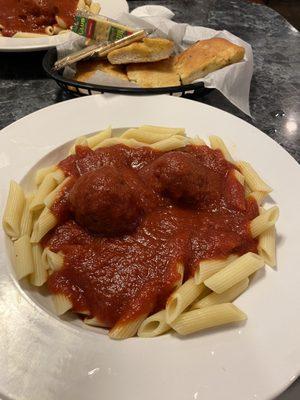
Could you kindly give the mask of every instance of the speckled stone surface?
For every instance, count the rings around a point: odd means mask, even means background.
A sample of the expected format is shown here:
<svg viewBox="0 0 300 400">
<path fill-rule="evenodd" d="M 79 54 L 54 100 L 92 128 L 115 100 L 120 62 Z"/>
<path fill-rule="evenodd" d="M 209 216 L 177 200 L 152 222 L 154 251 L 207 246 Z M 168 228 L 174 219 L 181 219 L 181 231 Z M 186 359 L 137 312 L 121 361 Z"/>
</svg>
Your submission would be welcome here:
<svg viewBox="0 0 300 400">
<path fill-rule="evenodd" d="M 256 4 L 250 4 L 241 0 L 168 0 L 164 1 L 138 0 L 130 0 L 129 4 L 131 9 L 144 4 L 158 4 L 167 6 L 174 12 L 176 21 L 205 26 L 217 29 L 225 29 L 240 37 L 251 44 L 253 48 L 255 68 L 251 86 L 250 101 L 253 120 L 246 116 L 232 105 L 218 91 L 210 91 L 197 100 L 220 108 L 246 120 L 259 128 L 283 146 L 299 163 L 300 160 L 300 33 L 281 16 L 267 7 Z M 48 79 L 42 69 L 41 64 L 44 52 L 18 54 L 0 53 L 0 129 L 29 113 L 47 106 L 71 98 L 61 92 L 56 83 Z M 300 385 L 299 380 L 277 399 L 279 400 L 300 400 Z"/>
</svg>

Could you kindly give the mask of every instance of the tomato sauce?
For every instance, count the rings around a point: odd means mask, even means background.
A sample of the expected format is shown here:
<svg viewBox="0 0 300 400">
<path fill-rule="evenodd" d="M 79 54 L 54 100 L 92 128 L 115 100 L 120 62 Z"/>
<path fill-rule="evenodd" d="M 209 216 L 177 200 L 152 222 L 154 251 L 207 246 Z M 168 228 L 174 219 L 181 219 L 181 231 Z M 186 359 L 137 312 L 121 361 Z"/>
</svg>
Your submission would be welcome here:
<svg viewBox="0 0 300 400">
<path fill-rule="evenodd" d="M 234 165 L 226 161 L 219 150 L 213 150 L 206 146 L 191 146 L 165 153 L 145 147 L 132 149 L 121 144 L 107 148 L 100 148 L 95 151 L 78 145 L 75 154 L 60 162 L 59 167 L 72 178 L 58 200 L 53 204 L 52 211 L 58 216 L 59 224 L 43 239 L 43 246 L 49 246 L 54 252 L 61 251 L 66 255 L 62 270 L 53 273 L 48 280 L 49 290 L 54 293 L 64 293 L 72 300 L 74 312 L 87 311 L 109 326 L 162 309 L 180 278 L 177 267 L 178 263 L 184 264 L 184 281 L 192 276 L 201 260 L 226 257 L 230 254 L 243 254 L 249 251 L 257 252 L 257 240 L 250 238 L 249 221 L 259 214 L 256 202 L 245 198 L 244 188 L 234 176 Z M 130 217 L 136 223 L 121 233 L 113 228 Z M 121 184 L 121 197 L 114 188 Z"/>
<path fill-rule="evenodd" d="M 45 27 L 56 24 L 55 16 L 61 17 L 69 28 L 73 23 L 74 16 L 77 8 L 78 0 L 0 0 L 0 23 L 4 28 L 2 32 L 3 36 L 12 36 L 17 32 L 45 33 Z"/>
</svg>

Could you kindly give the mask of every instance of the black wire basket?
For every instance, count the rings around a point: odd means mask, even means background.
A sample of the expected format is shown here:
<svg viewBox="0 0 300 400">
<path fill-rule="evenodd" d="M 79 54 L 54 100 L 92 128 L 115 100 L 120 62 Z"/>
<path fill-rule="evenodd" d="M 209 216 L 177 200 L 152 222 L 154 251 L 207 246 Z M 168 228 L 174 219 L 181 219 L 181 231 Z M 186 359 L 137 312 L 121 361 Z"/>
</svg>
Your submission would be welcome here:
<svg viewBox="0 0 300 400">
<path fill-rule="evenodd" d="M 178 86 L 158 88 L 135 88 L 112 86 L 107 86 L 95 84 L 81 82 L 68 78 L 63 77 L 62 71 L 53 71 L 52 68 L 57 59 L 57 52 L 56 48 L 51 48 L 46 54 L 43 59 L 43 68 L 48 75 L 56 81 L 56 82 L 65 92 L 74 96 L 83 96 L 98 93 L 108 93 L 132 95 L 150 95 L 167 94 L 185 97 L 193 98 L 193 96 L 201 96 L 211 89 L 205 89 L 203 82 L 196 83 Z"/>
</svg>

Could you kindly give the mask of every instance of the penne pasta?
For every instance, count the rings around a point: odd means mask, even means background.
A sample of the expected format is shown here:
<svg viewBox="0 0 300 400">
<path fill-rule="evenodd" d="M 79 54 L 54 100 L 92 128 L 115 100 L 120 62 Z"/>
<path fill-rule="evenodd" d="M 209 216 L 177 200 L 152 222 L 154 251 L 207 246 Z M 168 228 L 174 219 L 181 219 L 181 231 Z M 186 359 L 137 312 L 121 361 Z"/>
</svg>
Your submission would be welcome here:
<svg viewBox="0 0 300 400">
<path fill-rule="evenodd" d="M 63 19 L 57 15 L 56 14 L 55 19 L 58 25 L 61 29 L 67 29 L 67 25 Z"/>
<path fill-rule="evenodd" d="M 36 243 L 40 241 L 51 229 L 55 227 L 57 223 L 57 219 L 55 215 L 47 208 L 44 208 L 44 209 L 34 224 L 33 229 L 33 231 L 31 237 L 31 241 L 32 243 Z"/>
<path fill-rule="evenodd" d="M 180 277 L 178 281 L 176 283 L 174 287 L 174 291 L 175 290 L 181 286 L 183 281 L 184 275 L 184 267 L 182 263 L 178 263 L 177 266 L 177 270 L 180 275 Z"/>
<path fill-rule="evenodd" d="M 48 246 L 43 250 L 42 257 L 43 264 L 48 266 L 48 268 L 52 271 L 57 271 L 59 270 L 63 267 L 64 259 L 63 253 L 61 252 L 56 253 L 50 250 Z"/>
<path fill-rule="evenodd" d="M 234 161 L 230 153 L 222 139 L 219 137 L 214 135 L 210 135 L 209 138 L 211 148 L 215 150 L 217 149 L 221 151 L 223 155 L 226 160 L 232 163 L 234 163 Z"/>
<path fill-rule="evenodd" d="M 180 315 L 171 325 L 174 330 L 181 335 L 186 335 L 190 334 L 209 328 L 227 324 L 241 321 L 247 319 L 247 317 L 244 313 L 231 303 L 224 303 L 211 306 L 200 309 L 189 311 Z"/>
<path fill-rule="evenodd" d="M 30 237 L 27 235 L 23 235 L 18 239 L 14 242 L 15 260 L 15 266 L 14 264 L 16 276 L 18 280 L 21 279 L 30 274 L 34 272 L 34 263 L 33 259 L 32 246 L 30 242 Z"/>
<path fill-rule="evenodd" d="M 30 210 L 30 205 L 32 201 L 33 197 L 33 193 L 25 199 L 25 205 L 23 209 L 22 216 L 20 224 L 20 236 L 26 235 L 30 236 L 32 232 L 33 218 L 32 212 Z"/>
<path fill-rule="evenodd" d="M 97 14 L 98 15 L 100 11 L 101 8 L 99 3 L 92 2 L 90 6 L 89 7 L 89 11 L 94 14 Z"/>
<path fill-rule="evenodd" d="M 174 128 L 158 126 L 147 125 L 143 125 L 139 127 L 143 132 L 148 133 L 168 134 L 171 134 L 172 136 L 177 135 L 185 136 L 185 129 L 183 128 Z"/>
<path fill-rule="evenodd" d="M 252 193 L 253 193 L 250 188 L 247 184 L 246 182 L 244 183 L 245 195 L 246 197 L 250 195 Z"/>
<path fill-rule="evenodd" d="M 77 311 L 78 314 L 87 316 L 88 318 L 92 318 L 90 316 L 90 312 L 87 310 L 80 310 L 82 311 Z"/>
<path fill-rule="evenodd" d="M 45 29 L 45 31 L 47 35 L 52 36 L 54 34 L 54 30 L 53 26 L 49 25 L 51 26 L 47 26 Z"/>
<path fill-rule="evenodd" d="M 56 199 L 59 197 L 60 193 L 62 193 L 64 186 L 72 179 L 71 177 L 67 177 L 51 192 L 48 194 L 44 200 L 44 204 L 47 208 L 51 209 Z"/>
<path fill-rule="evenodd" d="M 138 128 L 131 128 L 133 129 L 129 129 L 123 133 L 120 137 L 120 138 L 125 139 L 135 139 L 135 140 L 149 144 L 152 144 L 157 142 L 163 139 L 169 138 L 173 134 L 169 134 L 151 133 L 152 132 L 146 133 L 144 132 Z"/>
<path fill-rule="evenodd" d="M 261 214 L 255 218 L 250 222 L 250 231 L 253 238 L 257 237 L 258 236 L 271 227 L 274 226 L 279 216 L 279 209 L 277 206 L 273 206 L 273 207 L 267 210 L 262 214 Z"/>
<path fill-rule="evenodd" d="M 79 0 L 77 6 L 77 10 L 84 10 L 88 11 L 89 7 L 85 1 L 86 0 Z"/>
<path fill-rule="evenodd" d="M 243 175 L 237 170 L 234 170 L 233 173 L 235 177 L 240 184 L 244 186 L 244 183 L 245 179 Z"/>
<path fill-rule="evenodd" d="M 44 167 L 38 170 L 37 171 L 35 175 L 35 179 L 34 180 L 36 185 L 39 186 L 42 182 L 46 176 L 46 175 L 50 174 L 50 173 L 55 171 L 58 167 L 56 165 L 52 165 L 50 166 Z"/>
<path fill-rule="evenodd" d="M 209 278 L 204 281 L 204 284 L 208 287 L 213 291 L 219 294 L 224 292 L 236 284 L 249 276 L 255 272 L 259 269 L 264 266 L 264 262 L 263 258 L 258 255 L 254 253 L 248 252 L 236 260 L 232 262 L 223 269 Z"/>
<path fill-rule="evenodd" d="M 55 35 L 57 35 L 63 30 L 59 25 L 55 24 L 54 26 L 53 24 L 54 34 Z"/>
<path fill-rule="evenodd" d="M 135 148 L 140 147 L 146 146 L 146 144 L 139 142 L 134 139 L 125 139 L 114 137 L 112 137 L 104 140 L 93 148 L 93 150 L 96 150 L 98 148 L 114 146 L 114 145 L 121 144 L 126 145 L 126 146 Z"/>
<path fill-rule="evenodd" d="M 81 136 L 77 138 L 71 148 L 70 147 L 69 155 L 72 155 L 76 153 L 76 146 L 84 146 L 88 147 L 88 138 L 87 140 L 86 136 Z"/>
<path fill-rule="evenodd" d="M 258 205 L 261 205 L 262 201 L 264 200 L 266 196 L 266 192 L 261 192 L 255 191 L 257 192 L 252 192 L 247 195 L 247 198 L 252 198 L 256 201 Z"/>
<path fill-rule="evenodd" d="M 14 268 L 15 270 L 15 253 L 14 242 L 12 240 L 8 240 L 7 243 L 7 253 L 8 257 L 11 261 Z"/>
<path fill-rule="evenodd" d="M 35 286 L 42 286 L 46 281 L 48 276 L 47 271 L 47 266 L 43 263 L 42 256 L 42 248 L 40 244 L 36 243 L 32 244 L 33 266 L 34 266 L 32 274 L 30 274 L 30 283 Z"/>
<path fill-rule="evenodd" d="M 245 180 L 250 189 L 255 192 L 256 191 L 270 193 L 272 190 L 260 177 L 257 173 L 253 168 L 250 163 L 243 161 L 241 161 L 236 163 L 237 166 L 245 178 Z"/>
<path fill-rule="evenodd" d="M 188 309 L 191 309 L 193 304 L 208 296 L 211 292 L 211 290 L 207 287 L 204 285 L 204 289 L 203 290 L 197 298 L 195 299 L 194 303 L 192 303 Z"/>
<path fill-rule="evenodd" d="M 113 328 L 109 330 L 109 337 L 113 339 L 123 339 L 128 338 L 134 336 L 137 332 L 141 324 L 145 319 L 148 316 L 144 314 L 134 320 L 126 322 L 126 323 L 123 322 L 115 324 Z"/>
<path fill-rule="evenodd" d="M 30 211 L 37 211 L 44 208 L 44 200 L 47 195 L 57 186 L 57 182 L 55 178 L 53 176 L 51 172 L 50 174 L 46 175 L 42 182 L 38 188 L 37 192 L 36 192 L 30 205 Z"/>
<path fill-rule="evenodd" d="M 63 171 L 59 168 L 56 169 L 56 170 L 52 172 L 52 176 L 53 178 L 56 182 L 58 184 L 62 183 L 66 177 Z"/>
<path fill-rule="evenodd" d="M 148 144 L 153 144 L 158 142 L 162 140 L 168 139 L 169 137 L 174 136 L 176 131 L 165 132 L 154 130 L 156 129 L 147 129 L 146 127 L 144 131 L 142 127 L 138 127 L 140 128 L 135 128 L 129 129 L 122 134 L 120 138 L 129 139 L 134 139 L 140 142 L 142 142 Z"/>
<path fill-rule="evenodd" d="M 172 328 L 167 324 L 166 319 L 166 312 L 167 311 L 163 310 L 152 315 L 144 320 L 140 326 L 138 330 L 137 335 L 140 337 L 153 337 L 158 336 L 166 332 Z"/>
<path fill-rule="evenodd" d="M 276 266 L 276 233 L 275 226 L 272 226 L 259 235 L 258 250 L 259 255 L 263 258 L 266 264 L 272 267 Z"/>
<path fill-rule="evenodd" d="M 87 138 L 87 143 L 90 148 L 95 149 L 93 148 L 102 142 L 106 139 L 111 138 L 112 133 L 112 129 L 110 125 L 109 127 L 104 130 L 99 132 L 96 134 L 92 136 Z"/>
<path fill-rule="evenodd" d="M 108 328 L 110 326 L 107 323 L 99 321 L 99 319 L 95 317 L 91 317 L 93 318 L 84 318 L 83 322 L 88 325 L 96 327 Z"/>
<path fill-rule="evenodd" d="M 239 282 L 235 285 L 231 287 L 231 288 L 220 294 L 215 293 L 211 293 L 207 296 L 196 302 L 192 305 L 191 309 L 195 309 L 207 307 L 223 303 L 229 303 L 236 299 L 239 295 L 245 291 L 249 285 L 249 278 L 245 278 L 245 279 Z"/>
<path fill-rule="evenodd" d="M 184 147 L 188 142 L 187 141 L 184 137 L 178 135 L 174 135 L 166 139 L 164 139 L 149 146 L 156 150 L 163 151 L 169 151 L 174 150 L 178 148 Z"/>
<path fill-rule="evenodd" d="M 22 215 L 23 210 L 25 202 L 25 198 L 23 190 L 19 184 L 12 180 L 10 183 L 9 193 L 4 213 L 3 218 L 3 228 L 6 234 L 10 237 L 14 239 L 18 238 L 20 235 L 20 226 Z"/>
<path fill-rule="evenodd" d="M 198 285 L 195 283 L 194 278 L 190 278 L 181 286 L 174 292 L 170 296 L 167 301 L 166 308 L 166 320 L 168 324 L 175 320 L 178 316 L 180 314 L 198 297 L 199 297 L 201 293 L 205 288 L 203 284 Z"/>
<path fill-rule="evenodd" d="M 197 135 L 195 137 L 191 138 L 191 142 L 190 144 L 197 146 L 199 146 L 206 145 L 205 141 L 202 139 Z"/>
<path fill-rule="evenodd" d="M 79 0 L 77 5 L 77 9 L 80 10 L 81 10 L 85 9 L 86 5 L 85 0 Z"/>
<path fill-rule="evenodd" d="M 71 309 L 73 308 L 72 303 L 70 299 L 68 297 L 63 294 L 53 294 L 52 297 L 53 305 L 54 303 L 55 314 L 59 316 L 64 314 Z"/>
<path fill-rule="evenodd" d="M 217 260 L 218 259 L 207 260 L 201 261 L 198 267 L 195 272 L 194 278 L 196 284 L 199 284 L 207 279 L 214 274 L 218 272 L 232 262 L 238 258 L 239 257 L 235 255 L 231 255 L 225 259 L 221 259 Z"/>
</svg>

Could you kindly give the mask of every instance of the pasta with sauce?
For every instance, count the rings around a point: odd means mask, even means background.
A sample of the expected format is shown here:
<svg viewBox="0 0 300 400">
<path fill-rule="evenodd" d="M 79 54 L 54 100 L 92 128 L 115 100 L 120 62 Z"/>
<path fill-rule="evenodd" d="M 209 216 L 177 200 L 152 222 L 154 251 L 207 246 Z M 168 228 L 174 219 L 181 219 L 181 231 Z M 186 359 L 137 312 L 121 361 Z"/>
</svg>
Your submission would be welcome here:
<svg viewBox="0 0 300 400">
<path fill-rule="evenodd" d="M 108 329 L 111 339 L 123 339 L 136 335 L 143 337 L 154 337 L 174 329 L 180 336 L 215 326 L 242 321 L 247 316 L 231 302 L 248 288 L 250 277 L 267 262 L 271 266 L 275 265 L 275 224 L 278 217 L 278 206 L 265 210 L 258 207 L 270 189 L 247 162 L 235 163 L 222 139 L 215 136 L 210 137 L 211 149 L 201 138 L 189 139 L 182 128 L 142 126 L 126 130 L 120 137 L 113 137 L 111 128 L 76 140 L 68 155 L 56 165 L 42 168 L 35 176 L 36 192 L 26 195 L 19 184 L 12 182 L 2 226 L 14 244 L 16 277 L 20 279 L 28 277 L 31 284 L 40 286 L 46 283 L 52 296 L 55 312 L 60 315 L 71 310 L 82 317 L 84 324 Z M 246 183 L 254 194 L 247 194 Z M 20 254 L 24 254 L 24 263 L 20 262 Z"/>
<path fill-rule="evenodd" d="M 73 23 L 76 10 L 84 10 L 98 15 L 100 11 L 100 3 L 89 0 L 43 0 L 39 1 L 29 0 L 0 0 L 0 36 L 5 36 L 17 38 L 30 38 L 55 35 L 66 33 Z"/>
</svg>

